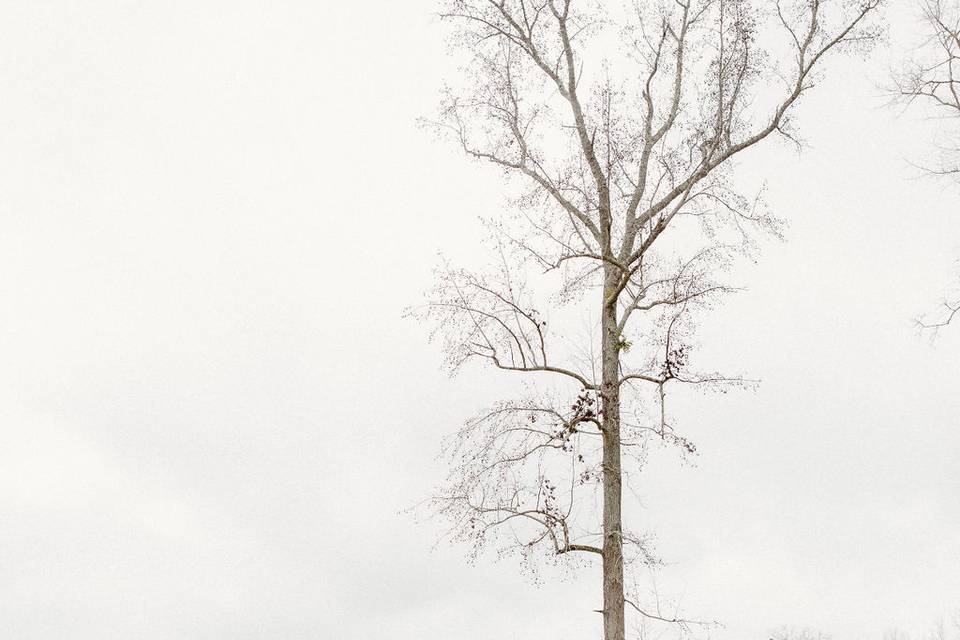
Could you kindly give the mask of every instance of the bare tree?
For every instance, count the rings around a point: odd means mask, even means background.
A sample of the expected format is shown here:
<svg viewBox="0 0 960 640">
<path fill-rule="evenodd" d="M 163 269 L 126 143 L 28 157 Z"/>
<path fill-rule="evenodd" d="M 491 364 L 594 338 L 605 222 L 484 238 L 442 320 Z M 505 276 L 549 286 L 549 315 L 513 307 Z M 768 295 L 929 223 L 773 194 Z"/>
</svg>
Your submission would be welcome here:
<svg viewBox="0 0 960 640">
<path fill-rule="evenodd" d="M 954 610 L 948 617 L 942 616 L 932 625 L 927 634 L 929 640 L 957 640 L 960 636 L 960 610 Z"/>
<path fill-rule="evenodd" d="M 920 10 L 925 30 L 925 40 L 900 72 L 894 75 L 895 95 L 907 104 L 919 104 L 932 110 L 934 115 L 948 123 L 942 129 L 942 143 L 939 149 L 941 157 L 937 166 L 925 168 L 928 172 L 938 175 L 960 175 L 960 142 L 957 138 L 960 133 L 960 3 L 955 0 L 924 0 Z"/>
<path fill-rule="evenodd" d="M 642 600 L 625 588 L 625 566 L 655 563 L 647 538 L 623 526 L 624 485 L 652 442 L 669 442 L 692 454 L 696 447 L 674 429 L 665 407 L 667 392 L 676 385 L 719 387 L 744 381 L 695 368 L 690 350 L 694 313 L 733 289 L 722 281 L 723 269 L 734 256 L 749 251 L 756 231 L 777 230 L 759 198 L 744 198 L 733 184 L 732 159 L 776 134 L 795 142 L 791 117 L 798 101 L 815 83 L 817 70 L 829 53 L 853 48 L 875 37 L 867 22 L 880 0 L 800 0 L 768 3 L 745 0 L 657 0 L 639 3 L 621 14 L 576 0 L 449 0 L 441 14 L 455 26 L 454 48 L 469 55 L 462 87 L 449 89 L 434 127 L 450 135 L 466 154 L 517 178 L 513 212 L 491 223 L 496 241 L 496 267 L 482 274 L 444 264 L 423 315 L 435 321 L 453 370 L 475 359 L 501 370 L 531 376 L 521 395 L 480 413 L 446 444 L 454 466 L 432 504 L 451 521 L 451 536 L 472 541 L 477 551 L 491 542 L 532 562 L 541 550 L 554 557 L 602 560 L 602 613 L 605 640 L 623 640 L 627 609 L 647 620 L 685 627 L 693 622 Z M 565 339 L 561 327 L 570 308 L 587 310 L 595 323 L 583 340 Z"/>
<path fill-rule="evenodd" d="M 935 165 L 921 167 L 928 174 L 960 179 L 960 3 L 956 0 L 924 0 L 921 6 L 921 14 L 925 32 L 924 42 L 914 50 L 913 58 L 894 76 L 894 97 L 905 104 L 924 109 L 944 123 L 938 130 L 937 150 L 939 157 Z M 960 310 L 960 291 L 946 295 L 937 309 L 916 320 L 919 327 L 930 332 L 935 337 L 939 329 L 949 324 Z"/>
<path fill-rule="evenodd" d="M 960 610 L 953 610 L 948 617 L 942 615 L 930 625 L 922 632 L 911 634 L 901 629 L 893 628 L 886 631 L 883 635 L 883 640 L 911 640 L 911 637 L 918 637 L 924 640 L 956 640 L 960 639 Z"/>
<path fill-rule="evenodd" d="M 777 629 L 770 634 L 770 640 L 830 640 L 831 636 L 815 628 L 806 626 L 800 627 L 785 626 Z"/>
</svg>

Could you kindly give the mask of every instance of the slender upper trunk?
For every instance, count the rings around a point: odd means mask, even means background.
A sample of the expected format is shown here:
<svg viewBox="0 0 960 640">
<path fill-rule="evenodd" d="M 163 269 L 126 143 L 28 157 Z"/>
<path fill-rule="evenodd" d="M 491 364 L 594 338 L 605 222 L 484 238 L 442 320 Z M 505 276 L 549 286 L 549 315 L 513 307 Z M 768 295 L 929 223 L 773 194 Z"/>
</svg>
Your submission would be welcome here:
<svg viewBox="0 0 960 640">
<path fill-rule="evenodd" d="M 620 338 L 617 326 L 617 303 L 609 299 L 620 274 L 613 266 L 606 266 L 605 273 L 601 329 L 602 333 L 602 385 L 601 389 L 603 417 L 603 606 L 604 640 L 625 640 L 624 605 L 624 582 L 622 520 L 622 478 L 620 436 L 620 411 L 619 362 Z"/>
</svg>

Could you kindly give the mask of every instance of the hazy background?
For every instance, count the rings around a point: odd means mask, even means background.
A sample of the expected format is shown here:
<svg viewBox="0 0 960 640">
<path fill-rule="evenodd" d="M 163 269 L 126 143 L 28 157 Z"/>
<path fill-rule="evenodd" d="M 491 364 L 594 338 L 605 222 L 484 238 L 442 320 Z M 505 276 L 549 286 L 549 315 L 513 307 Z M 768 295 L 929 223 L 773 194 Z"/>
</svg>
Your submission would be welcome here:
<svg viewBox="0 0 960 640">
<path fill-rule="evenodd" d="M 430 285 L 437 249 L 451 256 L 476 256 L 479 217 L 503 206 L 498 176 L 416 129 L 415 118 L 432 112 L 444 74 L 453 74 L 432 0 L 399 2 L 23 1 L 0 2 L 0 594 L 2 638 L 340 638 L 575 639 L 600 637 L 596 575 L 533 587 L 510 561 L 467 566 L 460 549 L 434 545 L 437 530 L 402 513 L 441 477 L 437 439 L 516 380 L 471 371 L 449 381 L 423 327 L 400 316 Z M 931 347 L 913 331 L 910 318 L 935 305 L 950 280 L 960 241 L 960 191 L 916 177 L 906 160 L 921 159 L 932 125 L 885 108 L 877 90 L 896 47 L 861 61 L 839 62 L 798 112 L 808 147 L 800 157 L 786 144 L 767 145 L 741 165 L 745 175 L 766 175 L 774 210 L 792 222 L 787 242 L 769 244 L 759 265 L 737 275 L 747 288 L 704 324 L 701 349 L 714 362 L 764 380 L 756 393 L 678 397 L 677 412 L 702 453 L 692 469 L 669 454 L 656 458 L 637 482 L 647 521 L 670 565 L 660 578 L 662 591 L 682 598 L 686 612 L 726 623 L 713 637 L 765 640 L 770 629 L 785 624 L 816 626 L 840 639 L 879 639 L 890 627 L 921 628 L 960 603 L 960 325 Z M 916 41 L 909 2 L 899 2 L 892 37 L 899 50 Z"/>
</svg>

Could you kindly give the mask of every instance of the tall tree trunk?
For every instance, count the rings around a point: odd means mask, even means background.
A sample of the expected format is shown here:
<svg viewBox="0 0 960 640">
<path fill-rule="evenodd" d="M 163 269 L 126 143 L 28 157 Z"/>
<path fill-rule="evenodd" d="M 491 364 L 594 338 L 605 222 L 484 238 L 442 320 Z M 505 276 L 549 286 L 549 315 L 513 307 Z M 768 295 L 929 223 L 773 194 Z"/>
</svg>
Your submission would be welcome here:
<svg viewBox="0 0 960 640">
<path fill-rule="evenodd" d="M 617 327 L 617 300 L 610 301 L 619 274 L 609 265 L 606 269 L 601 327 L 602 335 L 602 385 L 601 389 L 603 416 L 603 594 L 604 640 L 624 640 L 625 634 L 624 605 L 624 578 L 622 524 L 622 478 L 620 432 L 620 416 L 619 357 L 621 339 Z"/>
</svg>

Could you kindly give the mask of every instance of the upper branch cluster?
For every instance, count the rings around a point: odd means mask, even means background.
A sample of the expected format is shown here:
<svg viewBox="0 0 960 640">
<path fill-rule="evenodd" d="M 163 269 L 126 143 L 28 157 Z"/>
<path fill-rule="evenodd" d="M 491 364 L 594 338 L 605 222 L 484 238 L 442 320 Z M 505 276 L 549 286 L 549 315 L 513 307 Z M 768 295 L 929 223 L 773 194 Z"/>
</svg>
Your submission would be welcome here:
<svg viewBox="0 0 960 640">
<path fill-rule="evenodd" d="M 667 0 L 639 5 L 617 45 L 630 51 L 629 61 L 588 65 L 589 55 L 604 55 L 601 36 L 611 36 L 610 19 L 598 11 L 583 10 L 574 0 L 453 0 L 442 15 L 458 25 L 462 45 L 472 52 L 470 83 L 461 93 L 450 92 L 437 125 L 451 132 L 467 154 L 523 178 L 543 200 L 529 199 L 552 212 L 552 221 L 537 242 L 525 245 L 546 267 L 556 267 L 568 260 L 583 259 L 615 266 L 626 276 L 679 214 L 746 213 L 727 188 L 726 161 L 775 132 L 789 135 L 790 108 L 813 83 L 815 65 L 832 49 L 872 38 L 865 20 L 879 0 L 839 3 L 811 0 L 776 4 L 776 22 L 793 52 L 781 98 L 764 112 L 755 106 L 760 95 L 779 84 L 782 72 L 757 43 L 763 14 L 748 0 Z"/>
</svg>

